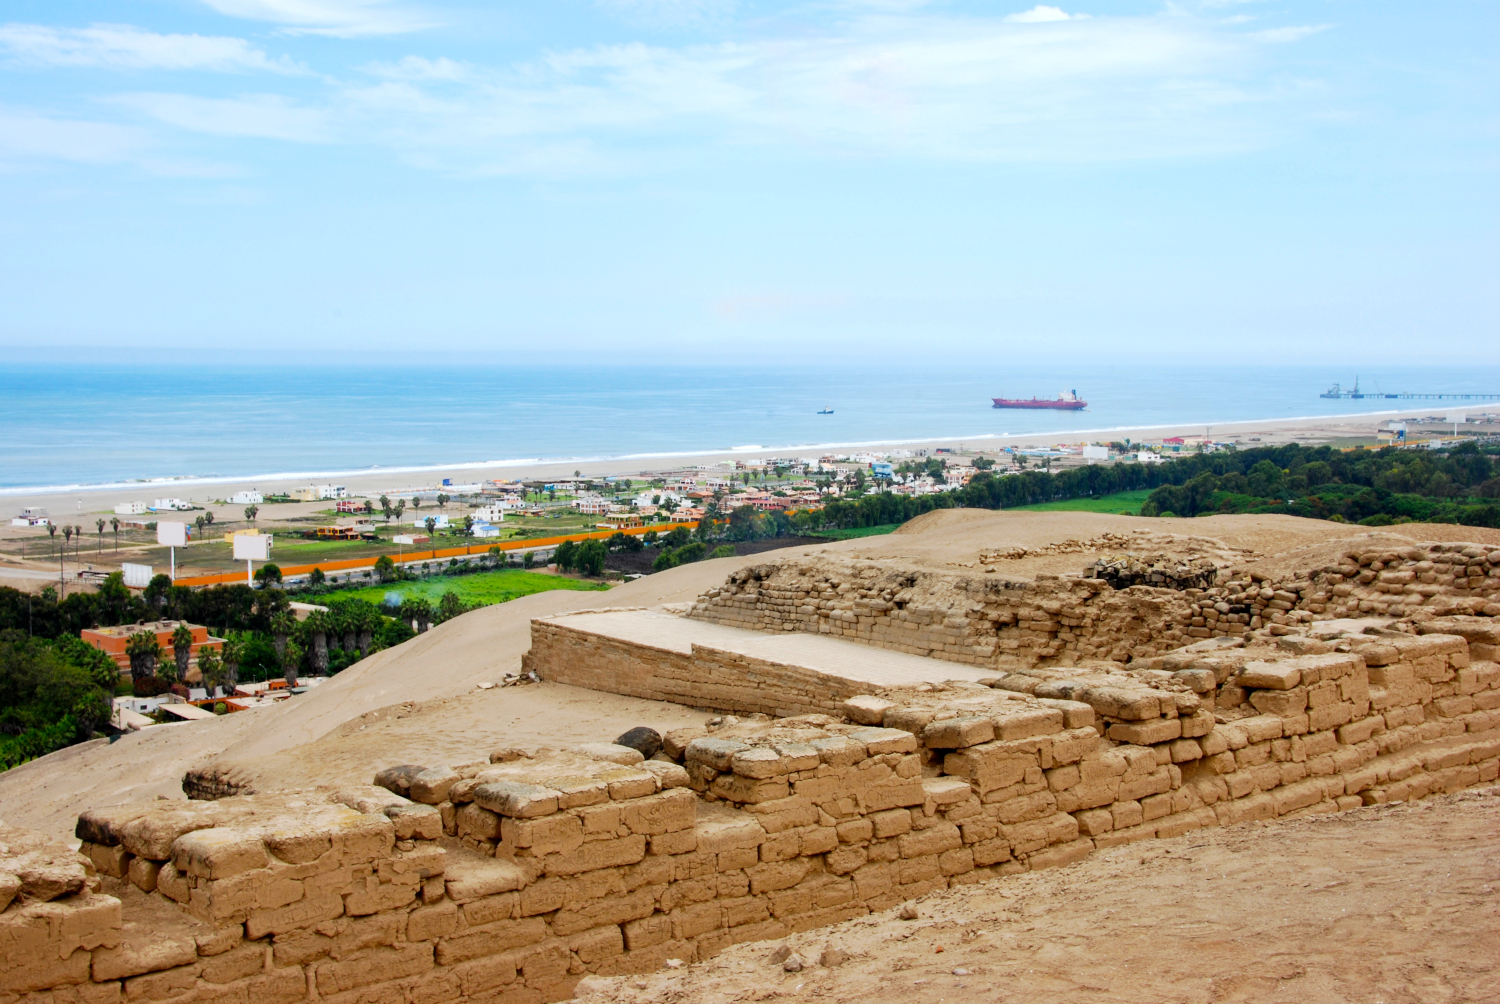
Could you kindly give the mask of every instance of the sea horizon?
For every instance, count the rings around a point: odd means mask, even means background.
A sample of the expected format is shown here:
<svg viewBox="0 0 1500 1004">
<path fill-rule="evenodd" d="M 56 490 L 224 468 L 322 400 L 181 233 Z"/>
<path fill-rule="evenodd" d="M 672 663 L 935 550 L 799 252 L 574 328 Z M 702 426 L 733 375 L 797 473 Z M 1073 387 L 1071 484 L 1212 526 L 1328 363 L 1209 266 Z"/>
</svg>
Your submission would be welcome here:
<svg viewBox="0 0 1500 1004">
<path fill-rule="evenodd" d="M 343 371 L 336 387 L 325 386 L 322 371 L 282 368 L 173 368 L 131 371 L 21 366 L 0 375 L 0 419 L 11 433 L 0 447 L 0 496 L 390 475 L 680 459 L 717 454 L 782 454 L 893 447 L 937 441 L 975 442 L 1052 436 L 1060 443 L 1124 431 L 1329 418 L 1494 409 L 1500 398 L 1473 402 L 1320 398 L 1337 376 L 1329 366 L 1266 367 L 1133 364 L 1085 367 L 1015 366 L 1006 378 L 933 371 L 915 376 L 882 368 L 814 372 L 788 367 L 531 366 L 467 368 L 393 366 Z M 1500 367 L 1361 368 L 1360 385 L 1369 393 L 1485 393 L 1500 387 Z M 1075 388 L 1091 405 L 1080 412 L 994 410 L 989 396 L 1050 397 Z M 502 444 L 520 447 L 494 459 L 474 460 Z"/>
</svg>

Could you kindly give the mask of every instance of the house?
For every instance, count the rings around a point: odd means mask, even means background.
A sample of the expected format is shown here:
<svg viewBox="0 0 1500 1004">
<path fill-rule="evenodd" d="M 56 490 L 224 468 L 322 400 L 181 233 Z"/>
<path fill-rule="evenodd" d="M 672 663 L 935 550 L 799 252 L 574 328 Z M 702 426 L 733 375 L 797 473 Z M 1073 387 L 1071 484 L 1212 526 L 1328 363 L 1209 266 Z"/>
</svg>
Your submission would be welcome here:
<svg viewBox="0 0 1500 1004">
<path fill-rule="evenodd" d="M 243 505 L 261 505 L 264 501 L 263 493 L 256 490 L 243 490 L 233 494 L 228 501 L 232 504 Z"/>
<path fill-rule="evenodd" d="M 183 500 L 176 498 L 158 498 L 153 501 L 152 505 L 148 507 L 150 511 L 180 511 L 189 510 L 193 508 L 191 504 Z"/>
<path fill-rule="evenodd" d="M 501 534 L 501 528 L 489 522 L 477 520 L 470 526 L 470 535 L 482 538 L 498 538 Z"/>
<path fill-rule="evenodd" d="M 602 521 L 596 525 L 601 529 L 607 529 L 620 530 L 628 528 L 638 528 L 644 526 L 644 518 L 638 513 L 623 512 L 606 514 Z"/>
<path fill-rule="evenodd" d="M 449 516 L 442 513 L 431 513 L 423 514 L 418 512 L 412 520 L 412 526 L 434 529 L 447 529 L 450 525 Z M 433 521 L 429 526 L 429 520 Z"/>
<path fill-rule="evenodd" d="M 498 523 L 504 521 L 504 511 L 506 507 L 494 504 L 477 508 L 472 515 L 476 521 L 490 523 Z"/>
<path fill-rule="evenodd" d="M 705 509 L 696 507 L 682 507 L 673 512 L 670 517 L 670 522 L 677 523 L 684 523 L 700 521 L 705 515 Z"/>
<path fill-rule="evenodd" d="M 573 500 L 572 505 L 585 515 L 605 515 L 611 511 L 612 505 L 608 500 L 598 496 L 589 496 Z"/>
<path fill-rule="evenodd" d="M 336 512 L 343 513 L 361 513 L 365 511 L 365 504 L 363 501 L 351 499 L 343 499 L 336 502 L 335 508 Z"/>
<path fill-rule="evenodd" d="M 196 666 L 198 654 L 204 647 L 221 650 L 225 640 L 210 636 L 206 627 L 172 620 L 164 620 L 134 625 L 125 625 L 85 629 L 80 632 L 80 639 L 112 657 L 123 673 L 128 673 L 130 664 L 126 649 L 129 637 L 143 631 L 154 634 L 163 652 L 158 662 L 169 661 L 173 658 L 171 639 L 179 624 L 185 624 L 192 634 L 189 667 Z"/>
<path fill-rule="evenodd" d="M 144 515 L 147 510 L 147 504 L 143 501 L 136 501 L 132 502 L 124 502 L 116 503 L 114 507 L 114 513 L 118 515 Z"/>
</svg>

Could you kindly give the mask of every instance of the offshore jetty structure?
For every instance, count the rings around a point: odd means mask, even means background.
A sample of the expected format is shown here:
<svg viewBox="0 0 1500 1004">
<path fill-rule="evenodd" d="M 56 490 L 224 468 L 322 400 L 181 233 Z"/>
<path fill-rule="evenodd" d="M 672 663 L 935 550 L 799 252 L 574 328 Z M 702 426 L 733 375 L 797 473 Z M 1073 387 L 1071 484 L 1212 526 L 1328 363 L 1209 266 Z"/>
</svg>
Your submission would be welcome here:
<svg viewBox="0 0 1500 1004">
<path fill-rule="evenodd" d="M 973 572 L 937 570 L 897 558 L 795 557 L 741 569 L 688 605 L 586 612 L 534 619 L 525 668 L 549 680 L 742 715 L 652 738 L 647 729 L 561 752 L 476 749 L 467 763 L 370 765 L 373 784 L 334 791 L 253 791 L 199 768 L 183 784 L 198 799 L 90 808 L 77 818 L 77 850 L 34 832 L 0 828 L 0 1001 L 10 1004 L 113 1002 L 389 1004 L 566 999 L 584 975 L 640 972 L 890 908 L 934 890 L 1068 864 L 1110 846 L 1254 820 L 1323 813 L 1459 790 L 1500 776 L 1500 547 L 1367 538 L 1327 563 L 1270 576 L 1184 556 L 1137 554 L 1070 575 L 1005 576 L 1006 556 L 977 561 Z"/>
<path fill-rule="evenodd" d="M 1353 389 L 1343 389 L 1337 382 L 1319 396 L 1325 399 L 1394 399 L 1423 400 L 1477 400 L 1500 401 L 1500 393 L 1489 394 L 1469 393 L 1414 393 L 1406 392 L 1394 393 L 1361 391 L 1357 377 Z"/>
</svg>

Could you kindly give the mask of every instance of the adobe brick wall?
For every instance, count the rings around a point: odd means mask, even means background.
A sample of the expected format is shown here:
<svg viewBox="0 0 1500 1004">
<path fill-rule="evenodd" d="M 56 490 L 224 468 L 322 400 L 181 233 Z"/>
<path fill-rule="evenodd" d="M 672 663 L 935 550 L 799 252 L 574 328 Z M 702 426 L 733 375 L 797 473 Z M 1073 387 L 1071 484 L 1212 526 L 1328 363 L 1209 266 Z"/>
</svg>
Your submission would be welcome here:
<svg viewBox="0 0 1500 1004">
<path fill-rule="evenodd" d="M 650 971 L 670 959 L 703 959 L 736 942 L 774 938 L 887 908 L 931 890 L 1074 862 L 1101 847 L 1252 819 L 1323 812 L 1465 788 L 1500 776 L 1500 666 L 1474 655 L 1495 643 L 1486 622 L 1455 618 L 1451 634 L 1355 636 L 1298 654 L 1269 646 L 1172 651 L 1127 672 L 1115 666 L 1027 668 L 977 684 L 937 684 L 848 698 L 840 713 L 670 732 L 660 760 L 608 745 L 490 763 L 382 771 L 385 786 L 92 809 L 79 818 L 80 853 L 14 829 L 0 833 L 0 1004 L 114 1001 L 358 1002 L 563 1000 L 583 974 Z"/>
<path fill-rule="evenodd" d="M 1099 578 L 1040 576 L 1034 581 L 1008 581 L 990 572 L 972 575 L 914 568 L 902 562 L 789 559 L 739 570 L 694 603 L 690 616 L 720 624 L 765 632 L 798 631 L 829 635 L 914 654 L 979 666 L 1012 667 L 1104 659 L 1121 662 L 1156 656 L 1197 639 L 1246 635 L 1261 628 L 1277 634 L 1323 618 L 1372 616 L 1420 619 L 1456 615 L 1500 616 L 1500 550 L 1468 543 L 1432 543 L 1398 550 L 1350 550 L 1337 563 L 1275 581 L 1243 571 L 1221 571 L 1217 586 L 1179 590 L 1141 586 L 1115 591 Z"/>
</svg>

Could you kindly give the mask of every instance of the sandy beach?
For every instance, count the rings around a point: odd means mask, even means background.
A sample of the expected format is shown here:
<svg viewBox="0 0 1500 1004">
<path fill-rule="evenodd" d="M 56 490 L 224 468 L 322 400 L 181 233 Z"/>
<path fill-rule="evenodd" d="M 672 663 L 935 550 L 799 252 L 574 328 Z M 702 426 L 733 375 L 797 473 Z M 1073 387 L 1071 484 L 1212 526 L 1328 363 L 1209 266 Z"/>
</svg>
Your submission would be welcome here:
<svg viewBox="0 0 1500 1004">
<path fill-rule="evenodd" d="M 70 488 L 0 489 L 0 510 L 19 510 L 23 506 L 41 506 L 58 519 L 111 515 L 115 503 L 173 496 L 198 505 L 228 497 L 239 490 L 284 491 L 300 485 L 333 483 L 345 486 L 351 495 L 363 497 L 408 492 L 440 486 L 445 478 L 458 485 L 484 480 L 534 480 L 572 476 L 576 471 L 587 477 L 621 476 L 625 477 L 750 458 L 819 456 L 860 452 L 918 451 L 945 448 L 992 453 L 1008 447 L 1030 447 L 1116 441 L 1151 442 L 1174 436 L 1202 436 L 1207 432 L 1215 441 L 1254 446 L 1293 442 L 1314 444 L 1336 440 L 1371 441 L 1388 422 L 1434 416 L 1434 407 L 1376 412 L 1359 415 L 1273 419 L 1206 425 L 1193 424 L 946 439 L 758 447 L 708 453 L 526 463 L 473 463 L 415 468 L 382 468 L 368 471 L 328 470 L 279 473 L 247 478 L 176 479 L 80 486 Z M 301 508 L 278 506 L 278 514 L 297 515 Z M 1430 424 L 1433 435 L 1452 428 L 1441 423 Z M 328 507 L 325 503 L 304 503 L 309 512 Z"/>
</svg>

